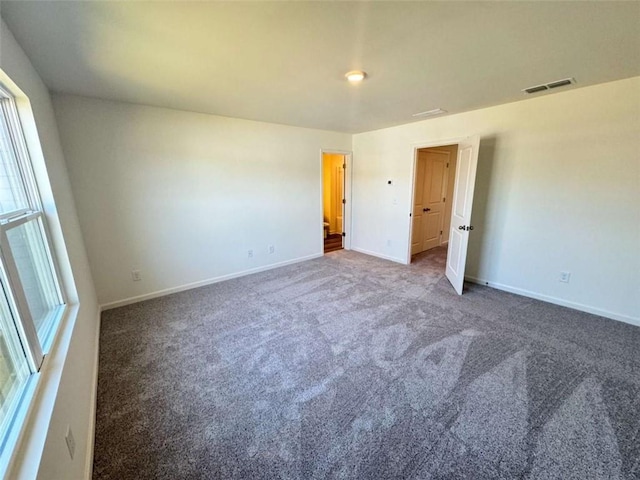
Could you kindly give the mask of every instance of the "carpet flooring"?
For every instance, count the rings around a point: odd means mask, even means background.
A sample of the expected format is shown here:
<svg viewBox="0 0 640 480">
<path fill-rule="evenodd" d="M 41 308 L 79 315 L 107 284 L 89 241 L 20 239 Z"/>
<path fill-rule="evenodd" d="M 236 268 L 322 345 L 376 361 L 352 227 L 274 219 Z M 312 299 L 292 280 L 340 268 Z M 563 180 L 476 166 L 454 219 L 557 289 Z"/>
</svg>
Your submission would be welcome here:
<svg viewBox="0 0 640 480">
<path fill-rule="evenodd" d="M 344 250 L 309 261 L 104 312 L 102 317 L 94 469 L 96 479 L 640 479 L 640 328 L 477 285 L 466 285 L 465 295 L 458 297 L 443 276 L 444 251 L 439 249 L 418 256 L 409 267 Z"/>
</svg>

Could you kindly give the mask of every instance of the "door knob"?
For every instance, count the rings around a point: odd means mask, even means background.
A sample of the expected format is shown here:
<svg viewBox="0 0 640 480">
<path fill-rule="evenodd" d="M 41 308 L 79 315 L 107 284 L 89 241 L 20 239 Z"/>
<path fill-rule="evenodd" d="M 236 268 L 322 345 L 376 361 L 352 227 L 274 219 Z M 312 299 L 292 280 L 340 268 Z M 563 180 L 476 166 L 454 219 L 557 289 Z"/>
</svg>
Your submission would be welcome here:
<svg viewBox="0 0 640 480">
<path fill-rule="evenodd" d="M 460 230 L 466 230 L 466 227 L 463 225 L 462 225 L 457 228 Z"/>
<path fill-rule="evenodd" d="M 423 212 L 428 212 L 432 209 L 429 208 L 423 208 Z"/>
</svg>

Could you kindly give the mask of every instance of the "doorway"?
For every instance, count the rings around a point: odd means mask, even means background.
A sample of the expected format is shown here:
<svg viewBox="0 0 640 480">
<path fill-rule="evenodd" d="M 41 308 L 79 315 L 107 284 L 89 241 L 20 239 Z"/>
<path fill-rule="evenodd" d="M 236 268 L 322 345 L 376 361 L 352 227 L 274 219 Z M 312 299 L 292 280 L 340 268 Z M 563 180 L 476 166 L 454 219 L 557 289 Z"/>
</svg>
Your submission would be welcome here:
<svg viewBox="0 0 640 480">
<path fill-rule="evenodd" d="M 417 150 L 416 166 L 414 181 L 414 192 L 412 218 L 413 225 L 411 243 L 411 256 L 448 244 L 452 201 L 452 192 L 455 179 L 456 164 L 458 144 L 427 148 L 421 148 Z"/>
<path fill-rule="evenodd" d="M 432 143 L 415 147 L 412 205 L 408 251 L 408 264 L 415 260 L 425 261 L 421 256 L 435 252 L 431 257 L 438 258 L 445 266 L 444 273 L 458 294 L 462 295 L 469 236 L 474 227 L 470 225 L 480 140 L 478 134 L 455 141 Z"/>
<path fill-rule="evenodd" d="M 324 253 L 340 250 L 344 248 L 345 215 L 345 191 L 346 155 L 339 153 L 331 153 L 323 152 L 322 157 L 323 225 L 323 233 Z"/>
</svg>

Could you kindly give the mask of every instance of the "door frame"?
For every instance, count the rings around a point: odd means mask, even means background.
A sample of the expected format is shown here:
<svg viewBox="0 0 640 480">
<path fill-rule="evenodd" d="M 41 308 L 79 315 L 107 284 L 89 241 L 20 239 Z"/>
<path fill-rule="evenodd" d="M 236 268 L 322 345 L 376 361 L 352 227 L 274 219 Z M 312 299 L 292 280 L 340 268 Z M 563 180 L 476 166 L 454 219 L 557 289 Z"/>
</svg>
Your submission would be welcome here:
<svg viewBox="0 0 640 480">
<path fill-rule="evenodd" d="M 413 217 L 412 219 L 415 191 L 416 173 L 418 158 L 418 150 L 425 148 L 431 148 L 442 147 L 452 145 L 459 145 L 467 136 L 453 138 L 412 143 L 411 145 L 413 149 L 413 159 L 411 177 L 410 217 L 409 226 L 409 230 L 407 250 L 407 254 L 405 258 L 405 264 L 409 265 L 411 262 L 411 246 L 413 231 Z M 449 190 L 446 194 L 449 195 Z"/>
<path fill-rule="evenodd" d="M 346 202 L 343 207 L 343 231 L 345 235 L 343 238 L 343 249 L 347 250 L 351 250 L 352 216 L 352 161 L 353 155 L 352 151 L 337 149 L 325 148 L 321 148 L 319 156 L 319 171 L 320 193 L 318 236 L 320 240 L 320 250 L 324 255 L 323 226 L 323 195 L 324 191 L 323 178 L 323 154 L 332 154 L 343 155 L 345 159 L 344 186 L 344 198 Z"/>
</svg>

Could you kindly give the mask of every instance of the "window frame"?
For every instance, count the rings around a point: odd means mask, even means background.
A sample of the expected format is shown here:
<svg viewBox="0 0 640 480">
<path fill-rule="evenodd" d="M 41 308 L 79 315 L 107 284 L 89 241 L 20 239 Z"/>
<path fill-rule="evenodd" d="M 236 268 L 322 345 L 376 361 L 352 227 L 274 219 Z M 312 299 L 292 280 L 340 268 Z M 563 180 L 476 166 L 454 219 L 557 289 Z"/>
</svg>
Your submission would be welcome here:
<svg viewBox="0 0 640 480">
<path fill-rule="evenodd" d="M 63 305 L 68 305 L 69 301 L 65 291 L 62 287 L 63 283 L 60 266 L 57 257 L 53 253 L 54 249 L 51 234 L 48 225 L 45 211 L 28 147 L 15 96 L 0 82 L 0 106 L 8 118 L 8 127 L 18 159 L 18 166 L 25 186 L 29 204 L 37 207 L 43 226 L 43 237 L 54 277 L 57 289 Z M 0 217 L 0 222 L 9 215 L 3 213 Z M 21 210 L 25 212 L 29 211 L 29 207 Z M 1 101 L 8 98 L 8 102 Z"/>
<path fill-rule="evenodd" d="M 3 285 L 0 293 L 5 296 L 15 329 L 7 334 L 15 335 L 25 354 L 29 372 L 27 377 L 20 387 L 17 403 L 12 409 L 12 418 L 4 422 L 6 428 L 0 432 L 0 477 L 13 457 L 17 440 L 22 435 L 29 412 L 32 407 L 37 384 L 43 365 L 68 310 L 69 304 L 63 285 L 58 260 L 55 254 L 45 212 L 32 162 L 27 145 L 24 128 L 20 118 L 16 97 L 0 82 L 0 121 L 4 122 L 8 136 L 7 140 L 13 151 L 19 179 L 28 206 L 0 214 L 0 279 Z M 31 313 L 24 284 L 21 278 L 13 249 L 7 232 L 33 221 L 43 250 L 39 252 L 40 261 L 46 263 L 47 272 L 36 267 L 36 277 L 40 282 L 44 275 L 51 276 L 52 286 L 47 294 L 54 299 L 55 304 L 46 314 L 44 327 L 39 336 L 35 321 Z"/>
</svg>

